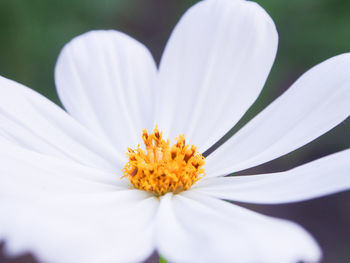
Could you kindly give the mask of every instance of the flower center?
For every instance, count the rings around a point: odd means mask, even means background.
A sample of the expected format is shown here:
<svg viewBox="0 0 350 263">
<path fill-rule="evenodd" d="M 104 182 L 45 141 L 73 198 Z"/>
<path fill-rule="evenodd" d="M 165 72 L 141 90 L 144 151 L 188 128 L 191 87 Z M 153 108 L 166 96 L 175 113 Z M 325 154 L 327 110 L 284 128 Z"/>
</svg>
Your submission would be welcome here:
<svg viewBox="0 0 350 263">
<path fill-rule="evenodd" d="M 146 147 L 145 151 L 139 147 L 135 150 L 129 148 L 127 155 L 129 159 L 123 170 L 124 174 L 135 188 L 150 192 L 157 196 L 161 196 L 169 192 L 178 193 L 187 190 L 204 175 L 204 171 L 203 166 L 205 162 L 203 156 L 196 151 L 196 146 L 192 145 L 190 146 L 185 144 L 185 139 L 184 135 L 180 135 L 177 139 L 177 143 L 170 147 L 170 140 L 165 141 L 162 137 L 162 135 L 156 126 L 153 134 L 148 134 L 146 130 L 143 130 L 142 138 Z"/>
</svg>

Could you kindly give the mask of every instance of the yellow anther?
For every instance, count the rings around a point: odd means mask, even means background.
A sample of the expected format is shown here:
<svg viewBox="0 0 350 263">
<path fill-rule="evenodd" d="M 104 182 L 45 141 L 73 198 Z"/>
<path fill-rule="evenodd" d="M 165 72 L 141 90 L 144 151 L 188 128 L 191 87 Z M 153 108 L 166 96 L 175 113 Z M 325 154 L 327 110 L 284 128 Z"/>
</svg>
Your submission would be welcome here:
<svg viewBox="0 0 350 263">
<path fill-rule="evenodd" d="M 142 137 L 146 150 L 141 149 L 139 145 L 136 150 L 128 149 L 127 155 L 129 159 L 123 170 L 124 174 L 135 188 L 150 192 L 157 196 L 161 196 L 168 192 L 178 193 L 187 190 L 196 182 L 204 176 L 204 171 L 203 166 L 205 162 L 203 156 L 197 152 L 194 145 L 190 146 L 185 144 L 185 139 L 184 135 L 180 135 L 177 139 L 177 143 L 170 147 L 170 140 L 165 141 L 162 137 L 162 133 L 156 127 L 153 134 L 148 134 L 146 130 L 143 130 Z"/>
</svg>

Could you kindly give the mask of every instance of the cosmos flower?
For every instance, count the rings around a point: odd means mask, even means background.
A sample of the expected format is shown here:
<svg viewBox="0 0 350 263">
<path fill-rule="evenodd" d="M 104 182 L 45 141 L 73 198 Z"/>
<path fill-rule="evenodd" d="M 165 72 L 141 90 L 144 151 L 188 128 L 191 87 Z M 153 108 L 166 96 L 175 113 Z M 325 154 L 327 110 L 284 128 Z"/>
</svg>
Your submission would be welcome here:
<svg viewBox="0 0 350 263">
<path fill-rule="evenodd" d="M 350 54 L 339 55 L 316 66 L 303 75 L 284 93 L 215 151 L 205 158 L 201 155 L 236 124 L 257 98 L 263 87 L 276 55 L 278 37 L 273 21 L 257 3 L 238 0 L 204 0 L 188 10 L 174 30 L 164 52 L 158 70 L 148 50 L 139 42 L 117 31 L 92 31 L 75 38 L 65 46 L 59 57 L 55 72 L 55 80 L 59 96 L 68 113 L 28 88 L 5 78 L 0 79 L 0 239 L 6 241 L 6 250 L 10 255 L 30 251 L 42 262 L 86 263 L 105 262 L 138 262 L 144 260 L 155 250 L 172 262 L 296 262 L 300 260 L 315 262 L 321 258 L 321 252 L 315 240 L 301 227 L 291 222 L 262 215 L 226 201 L 230 200 L 257 204 L 278 204 L 306 200 L 349 189 L 350 150 L 342 151 L 290 170 L 277 173 L 246 176 L 227 176 L 239 171 L 265 163 L 299 148 L 328 131 L 346 119 L 350 112 Z"/>
</svg>

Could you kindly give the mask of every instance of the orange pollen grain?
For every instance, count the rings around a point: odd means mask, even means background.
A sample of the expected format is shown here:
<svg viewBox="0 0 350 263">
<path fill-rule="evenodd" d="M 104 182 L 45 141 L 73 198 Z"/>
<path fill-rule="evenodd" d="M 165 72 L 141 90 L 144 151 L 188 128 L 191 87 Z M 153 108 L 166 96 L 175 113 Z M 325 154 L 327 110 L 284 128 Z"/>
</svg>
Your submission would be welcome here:
<svg viewBox="0 0 350 263">
<path fill-rule="evenodd" d="M 161 196 L 169 192 L 178 193 L 189 189 L 195 183 L 204 176 L 204 158 L 197 150 L 196 146 L 192 145 L 190 146 L 185 144 L 185 139 L 184 135 L 180 135 L 174 145 L 170 146 L 170 140 L 165 141 L 162 137 L 162 133 L 155 127 L 153 134 L 148 134 L 146 130 L 143 130 L 142 137 L 146 150 L 141 149 L 140 146 L 135 150 L 129 148 L 127 154 L 129 160 L 123 169 L 124 177 L 127 177 L 131 183 L 135 188 L 147 191 L 152 193 L 156 196 Z"/>
</svg>

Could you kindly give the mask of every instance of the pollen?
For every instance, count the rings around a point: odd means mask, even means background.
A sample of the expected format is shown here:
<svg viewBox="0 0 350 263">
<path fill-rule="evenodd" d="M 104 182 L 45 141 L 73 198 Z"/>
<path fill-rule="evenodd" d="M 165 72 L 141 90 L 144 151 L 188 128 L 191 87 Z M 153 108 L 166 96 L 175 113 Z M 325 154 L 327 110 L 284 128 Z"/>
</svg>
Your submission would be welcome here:
<svg viewBox="0 0 350 263">
<path fill-rule="evenodd" d="M 139 146 L 134 150 L 129 148 L 127 154 L 129 160 L 123 169 L 124 177 L 127 177 L 131 183 L 135 188 L 147 191 L 152 193 L 158 197 L 170 192 L 176 194 L 187 190 L 195 183 L 204 176 L 204 158 L 197 150 L 196 146 L 192 145 L 186 145 L 184 135 L 180 135 L 176 140 L 177 141 L 174 145 L 170 146 L 170 141 L 162 139 L 162 135 L 157 126 L 152 134 L 148 134 L 146 130 L 143 130 L 142 138 L 145 146 L 145 150 Z"/>
</svg>

